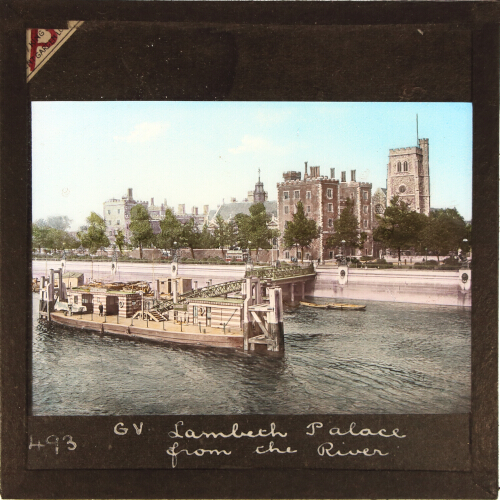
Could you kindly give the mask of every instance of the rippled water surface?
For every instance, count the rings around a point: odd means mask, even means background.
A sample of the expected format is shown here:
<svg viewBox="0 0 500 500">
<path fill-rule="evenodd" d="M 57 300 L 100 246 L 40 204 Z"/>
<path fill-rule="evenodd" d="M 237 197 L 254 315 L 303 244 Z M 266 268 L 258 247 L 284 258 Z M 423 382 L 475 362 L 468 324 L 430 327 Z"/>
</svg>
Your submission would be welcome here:
<svg viewBox="0 0 500 500">
<path fill-rule="evenodd" d="M 470 410 L 470 309 L 366 301 L 367 311 L 349 311 L 317 310 L 301 307 L 285 314 L 285 355 L 280 358 L 237 351 L 187 347 L 132 341 L 38 322 L 38 294 L 33 294 L 33 393 L 32 411 L 34 415 L 185 414 L 288 414 L 337 413 L 462 413 Z"/>
</svg>

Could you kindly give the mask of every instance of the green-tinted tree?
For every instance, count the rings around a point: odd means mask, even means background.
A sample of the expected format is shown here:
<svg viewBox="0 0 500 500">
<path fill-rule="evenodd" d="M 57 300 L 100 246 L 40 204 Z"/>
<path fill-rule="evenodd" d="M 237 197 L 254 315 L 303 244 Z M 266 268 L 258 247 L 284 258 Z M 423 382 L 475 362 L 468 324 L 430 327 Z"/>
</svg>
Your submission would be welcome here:
<svg viewBox="0 0 500 500">
<path fill-rule="evenodd" d="M 181 236 L 181 240 L 182 244 L 190 249 L 192 258 L 194 259 L 194 248 L 197 248 L 199 246 L 200 238 L 200 232 L 195 222 L 194 218 L 191 217 L 187 222 L 182 225 Z"/>
<path fill-rule="evenodd" d="M 233 220 L 224 221 L 224 220 L 220 214 L 218 214 L 215 219 L 214 224 L 213 234 L 216 246 L 222 249 L 224 254 L 228 248 L 235 245 L 238 237 L 237 233 L 237 229 L 236 222 Z"/>
<path fill-rule="evenodd" d="M 464 239 L 469 240 L 470 234 L 463 218 L 454 207 L 453 209 L 441 209 L 433 210 L 429 215 L 427 223 L 422 232 L 422 245 L 438 257 L 438 262 L 440 257 L 448 254 L 451 252 L 458 252 L 458 249 L 464 247 Z"/>
<path fill-rule="evenodd" d="M 304 252 L 304 248 L 308 247 L 314 239 L 318 238 L 320 234 L 320 230 L 313 219 L 308 219 L 306 213 L 305 215 L 303 204 L 299 201 L 297 204 L 297 210 L 293 217 L 292 221 L 289 222 L 285 229 L 283 237 L 283 243 L 286 248 L 297 246 L 301 248 L 301 259 L 303 263 Z"/>
<path fill-rule="evenodd" d="M 271 220 L 270 214 L 266 213 L 265 205 L 262 202 L 251 205 L 249 209 L 250 215 L 242 214 L 237 214 L 235 220 L 237 227 L 237 242 L 241 248 L 256 249 L 256 257 L 257 261 L 259 249 L 267 249 L 272 248 L 272 242 L 273 238 L 277 238 L 279 235 L 278 231 L 270 229 L 268 225 Z"/>
<path fill-rule="evenodd" d="M 199 248 L 205 249 L 209 249 L 217 247 L 214 235 L 211 233 L 209 229 L 207 224 L 204 224 L 204 225 L 200 234 L 199 241 Z"/>
<path fill-rule="evenodd" d="M 359 225 L 358 220 L 354 212 L 354 202 L 351 198 L 347 198 L 346 205 L 342 211 L 338 219 L 334 221 L 333 225 L 335 233 L 328 237 L 325 244 L 326 248 L 334 248 L 342 246 L 342 241 L 345 241 L 345 246 L 348 248 L 354 248 L 358 249 L 362 248 L 367 238 L 367 233 L 359 231 Z"/>
<path fill-rule="evenodd" d="M 49 248 L 48 241 L 50 229 L 46 221 L 42 219 L 40 219 L 32 223 L 32 248 L 38 248 L 39 252 L 41 252 L 41 248 Z"/>
<path fill-rule="evenodd" d="M 386 247 L 398 250 L 398 261 L 401 261 L 401 250 L 419 246 L 421 242 L 421 234 L 427 222 L 427 215 L 411 211 L 408 204 L 397 196 L 395 196 L 390 200 L 390 204 L 386 209 L 383 216 L 378 215 L 376 216 L 379 223 L 378 227 L 374 230 L 373 237 L 375 241 L 382 242 Z"/>
<path fill-rule="evenodd" d="M 156 246 L 167 250 L 171 250 L 175 247 L 178 247 L 181 240 L 182 232 L 182 224 L 175 216 L 171 209 L 167 209 L 164 218 L 160 222 L 160 227 L 161 231 L 156 238 Z"/>
<path fill-rule="evenodd" d="M 70 228 L 72 220 L 71 220 L 66 216 L 51 216 L 47 218 L 47 222 L 48 226 L 62 231 L 66 231 Z"/>
<path fill-rule="evenodd" d="M 87 224 L 77 235 L 83 247 L 89 249 L 91 254 L 95 253 L 99 248 L 109 246 L 110 242 L 106 234 L 106 227 L 105 220 L 96 213 L 92 211 L 90 215 L 86 220 Z"/>
<path fill-rule="evenodd" d="M 140 251 L 140 259 L 142 259 L 142 251 L 144 246 L 148 246 L 154 242 L 155 238 L 151 225 L 149 212 L 142 204 L 135 204 L 130 211 L 130 216 L 131 220 L 129 228 L 131 232 L 131 242 L 134 246 L 138 246 Z"/>
<path fill-rule="evenodd" d="M 115 240 L 116 245 L 119 249 L 121 256 L 123 253 L 123 248 L 125 245 L 125 237 L 122 231 L 123 230 L 118 230 L 116 235 Z"/>
</svg>

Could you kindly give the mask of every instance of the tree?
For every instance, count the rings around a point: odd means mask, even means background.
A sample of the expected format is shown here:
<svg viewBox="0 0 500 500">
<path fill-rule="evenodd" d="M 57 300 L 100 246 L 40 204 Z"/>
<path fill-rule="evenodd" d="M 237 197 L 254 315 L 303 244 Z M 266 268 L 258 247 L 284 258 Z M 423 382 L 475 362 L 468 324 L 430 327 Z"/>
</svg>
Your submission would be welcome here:
<svg viewBox="0 0 500 500">
<path fill-rule="evenodd" d="M 204 225 L 200 234 L 199 239 L 199 248 L 206 249 L 214 248 L 217 246 L 214 235 L 211 233 L 206 223 Z"/>
<path fill-rule="evenodd" d="M 140 254 L 140 259 L 142 259 L 142 250 L 144 245 L 149 245 L 154 242 L 155 237 L 150 222 L 150 216 L 148 211 L 142 204 L 135 204 L 130 211 L 131 222 L 129 227 L 132 234 L 131 237 L 131 241 L 134 246 L 139 246 Z"/>
<path fill-rule="evenodd" d="M 342 246 L 342 241 L 345 241 L 346 248 L 362 248 L 367 237 L 366 232 L 360 232 L 358 228 L 359 225 L 358 220 L 354 213 L 354 200 L 347 198 L 345 207 L 342 211 L 339 218 L 334 221 L 333 225 L 335 233 L 328 237 L 325 244 L 327 248 L 333 248 Z"/>
<path fill-rule="evenodd" d="M 96 213 L 91 211 L 91 215 L 86 219 L 88 225 L 84 227 L 77 234 L 82 246 L 89 249 L 91 254 L 95 253 L 99 248 L 109 246 L 110 242 L 106 234 L 106 227 L 105 220 Z"/>
<path fill-rule="evenodd" d="M 237 214 L 235 220 L 237 227 L 237 242 L 241 248 L 255 248 L 257 253 L 256 257 L 257 261 L 259 248 L 266 249 L 272 248 L 272 239 L 279 236 L 278 230 L 272 230 L 267 226 L 271 220 L 271 216 L 266 213 L 265 206 L 262 202 L 251 205 L 249 209 L 250 215 L 242 214 Z"/>
<path fill-rule="evenodd" d="M 237 233 L 237 229 L 236 222 L 233 220 L 225 221 L 219 213 L 215 219 L 214 231 L 213 234 L 216 246 L 222 249 L 224 253 L 227 248 L 235 245 L 238 237 Z"/>
<path fill-rule="evenodd" d="M 313 240 L 319 237 L 320 234 L 320 230 L 313 219 L 308 219 L 304 211 L 303 203 L 299 201 L 297 204 L 297 210 L 292 219 L 285 228 L 283 239 L 284 245 L 286 248 L 290 248 L 295 245 L 299 246 L 301 249 L 301 259 L 303 263 L 304 252 L 304 248 L 310 246 Z"/>
<path fill-rule="evenodd" d="M 32 223 L 32 248 L 38 248 L 39 252 L 41 252 L 41 248 L 49 248 L 48 240 L 49 236 L 50 229 L 46 221 L 42 219 L 40 219 Z"/>
<path fill-rule="evenodd" d="M 72 220 L 71 220 L 66 216 L 51 216 L 47 218 L 47 223 L 49 227 L 63 231 L 67 231 L 70 228 Z"/>
<path fill-rule="evenodd" d="M 123 230 L 118 230 L 115 238 L 115 242 L 119 249 L 121 255 L 122 253 L 123 255 L 123 248 L 125 245 L 125 237 L 122 231 Z"/>
<path fill-rule="evenodd" d="M 157 235 L 156 242 L 157 247 L 167 250 L 172 250 L 176 245 L 173 243 L 180 243 L 182 232 L 182 224 L 175 216 L 171 209 L 167 209 L 164 218 L 160 222 L 160 226 L 161 232 Z"/>
<path fill-rule="evenodd" d="M 421 238 L 421 233 L 427 222 L 427 215 L 412 211 L 407 203 L 396 195 L 390 200 L 390 204 L 386 209 L 383 216 L 376 215 L 379 225 L 374 231 L 373 236 L 375 241 L 381 242 L 390 248 L 398 249 L 398 261 L 401 261 L 401 250 L 410 248 L 419 245 Z"/>
<path fill-rule="evenodd" d="M 200 232 L 197 226 L 193 217 L 191 217 L 187 222 L 182 225 L 181 236 L 181 240 L 182 244 L 186 246 L 190 249 L 192 258 L 194 259 L 194 249 L 198 246 L 200 239 Z"/>
<path fill-rule="evenodd" d="M 470 236 L 467 225 L 462 217 L 455 208 L 451 209 L 438 209 L 431 212 L 426 225 L 422 232 L 422 244 L 436 255 L 439 263 L 439 257 L 447 254 L 451 252 L 458 252 L 458 248 L 463 248 L 464 244 L 463 240 L 467 238 L 468 242 Z"/>
</svg>

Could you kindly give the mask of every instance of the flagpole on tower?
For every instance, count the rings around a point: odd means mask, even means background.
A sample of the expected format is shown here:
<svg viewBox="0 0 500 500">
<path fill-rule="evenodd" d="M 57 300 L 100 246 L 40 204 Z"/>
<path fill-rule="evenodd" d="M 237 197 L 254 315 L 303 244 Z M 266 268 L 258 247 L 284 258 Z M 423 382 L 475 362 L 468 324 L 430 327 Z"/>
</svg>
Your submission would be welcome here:
<svg viewBox="0 0 500 500">
<path fill-rule="evenodd" d="M 417 147 L 419 147 L 419 142 L 418 125 L 418 114 L 416 114 L 416 123 L 417 139 Z"/>
</svg>

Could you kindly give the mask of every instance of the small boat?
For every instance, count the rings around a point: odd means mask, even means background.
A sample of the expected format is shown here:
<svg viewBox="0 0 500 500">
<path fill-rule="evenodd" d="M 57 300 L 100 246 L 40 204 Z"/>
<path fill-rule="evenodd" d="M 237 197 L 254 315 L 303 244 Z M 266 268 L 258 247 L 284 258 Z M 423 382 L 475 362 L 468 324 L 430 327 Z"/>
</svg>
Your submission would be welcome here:
<svg viewBox="0 0 500 500">
<path fill-rule="evenodd" d="M 309 307 L 319 308 L 324 309 L 347 310 L 365 310 L 367 305 L 336 303 L 320 304 L 308 302 L 300 301 L 300 304 Z"/>
</svg>

